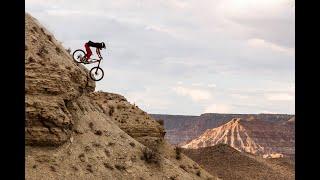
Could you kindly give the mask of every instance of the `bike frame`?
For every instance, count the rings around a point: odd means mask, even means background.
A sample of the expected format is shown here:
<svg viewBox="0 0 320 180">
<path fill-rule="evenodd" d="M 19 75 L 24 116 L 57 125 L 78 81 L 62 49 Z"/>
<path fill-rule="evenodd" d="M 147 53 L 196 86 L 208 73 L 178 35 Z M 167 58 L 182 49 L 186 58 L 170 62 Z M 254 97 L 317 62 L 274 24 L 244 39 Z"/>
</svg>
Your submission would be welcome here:
<svg viewBox="0 0 320 180">
<path fill-rule="evenodd" d="M 89 64 L 97 63 L 98 61 L 98 66 L 96 67 L 100 67 L 100 64 L 102 60 L 101 58 L 99 59 L 90 59 L 88 60 Z"/>
</svg>

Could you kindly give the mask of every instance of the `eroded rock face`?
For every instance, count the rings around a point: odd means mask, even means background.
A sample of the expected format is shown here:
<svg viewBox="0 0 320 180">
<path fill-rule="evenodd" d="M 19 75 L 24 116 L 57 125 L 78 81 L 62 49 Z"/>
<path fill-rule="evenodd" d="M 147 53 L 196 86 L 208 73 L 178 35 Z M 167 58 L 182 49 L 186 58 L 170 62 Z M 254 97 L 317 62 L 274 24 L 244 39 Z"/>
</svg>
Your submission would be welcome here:
<svg viewBox="0 0 320 180">
<path fill-rule="evenodd" d="M 100 92 L 93 92 L 88 96 L 102 108 L 104 113 L 112 119 L 118 126 L 132 137 L 136 139 L 141 143 L 149 147 L 153 147 L 164 139 L 165 132 L 163 126 L 161 125 L 154 119 L 145 112 L 140 109 L 136 106 L 129 103 L 123 96 L 112 93 Z"/>
<path fill-rule="evenodd" d="M 75 65 L 71 57 L 46 29 L 37 22 L 37 20 L 26 14 L 25 35 L 25 42 L 26 46 L 25 55 L 25 91 L 26 97 L 25 101 L 26 109 L 26 138 L 25 140 L 26 144 L 41 145 L 59 145 L 66 141 L 70 134 L 73 123 L 73 119 L 69 112 L 66 104 L 71 101 L 77 98 L 84 93 L 88 93 L 94 91 L 95 83 L 87 77 L 87 70 L 80 65 Z"/>
<path fill-rule="evenodd" d="M 275 123 L 269 122 L 253 119 L 247 119 L 247 120 L 236 118 L 223 125 L 216 128 L 210 129 L 206 131 L 201 135 L 197 138 L 194 139 L 182 147 L 186 148 L 190 148 L 195 149 L 202 147 L 207 147 L 216 145 L 221 143 L 227 144 L 236 149 L 243 152 L 248 152 L 254 154 L 260 155 L 266 157 L 272 156 L 275 154 L 281 154 L 287 156 L 291 156 L 295 154 L 295 145 L 294 124 L 290 123 Z"/>
</svg>

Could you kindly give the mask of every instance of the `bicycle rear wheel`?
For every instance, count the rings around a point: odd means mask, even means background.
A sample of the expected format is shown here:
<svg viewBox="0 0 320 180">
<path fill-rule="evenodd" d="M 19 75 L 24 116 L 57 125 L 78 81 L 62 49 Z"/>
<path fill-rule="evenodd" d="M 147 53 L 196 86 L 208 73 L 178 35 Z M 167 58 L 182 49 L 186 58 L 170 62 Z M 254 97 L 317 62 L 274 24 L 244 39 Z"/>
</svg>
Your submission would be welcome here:
<svg viewBox="0 0 320 180">
<path fill-rule="evenodd" d="M 91 69 L 90 72 L 90 78 L 95 81 L 100 81 L 104 76 L 104 71 L 99 67 L 95 67 Z"/>
<path fill-rule="evenodd" d="M 73 54 L 73 60 L 77 63 L 83 63 L 82 60 L 83 56 L 84 58 L 86 54 L 83 50 L 80 49 L 78 49 L 74 51 Z"/>
</svg>

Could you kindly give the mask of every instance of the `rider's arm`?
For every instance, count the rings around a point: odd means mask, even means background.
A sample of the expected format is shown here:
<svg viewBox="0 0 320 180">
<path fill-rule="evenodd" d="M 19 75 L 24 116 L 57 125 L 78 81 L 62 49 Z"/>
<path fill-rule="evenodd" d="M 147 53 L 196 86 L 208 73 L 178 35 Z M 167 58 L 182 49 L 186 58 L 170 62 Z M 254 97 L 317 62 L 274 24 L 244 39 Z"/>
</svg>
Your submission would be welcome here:
<svg viewBox="0 0 320 180">
<path fill-rule="evenodd" d="M 101 56 L 99 48 L 96 48 L 96 52 L 99 57 L 100 59 L 101 57 Z"/>
</svg>

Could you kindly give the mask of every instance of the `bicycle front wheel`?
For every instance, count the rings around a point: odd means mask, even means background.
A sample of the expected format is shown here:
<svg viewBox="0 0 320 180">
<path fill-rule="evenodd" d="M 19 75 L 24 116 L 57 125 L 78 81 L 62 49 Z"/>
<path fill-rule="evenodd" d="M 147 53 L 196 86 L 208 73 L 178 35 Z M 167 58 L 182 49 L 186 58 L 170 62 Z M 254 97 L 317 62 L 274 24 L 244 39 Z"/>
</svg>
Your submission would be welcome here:
<svg viewBox="0 0 320 180">
<path fill-rule="evenodd" d="M 83 50 L 80 49 L 78 49 L 74 51 L 73 54 L 73 60 L 77 63 L 83 63 L 82 60 L 83 56 L 84 58 L 86 54 Z"/>
<path fill-rule="evenodd" d="M 90 72 L 90 78 L 95 81 L 100 81 L 104 76 L 104 71 L 99 67 L 95 67 L 91 69 Z"/>
</svg>

